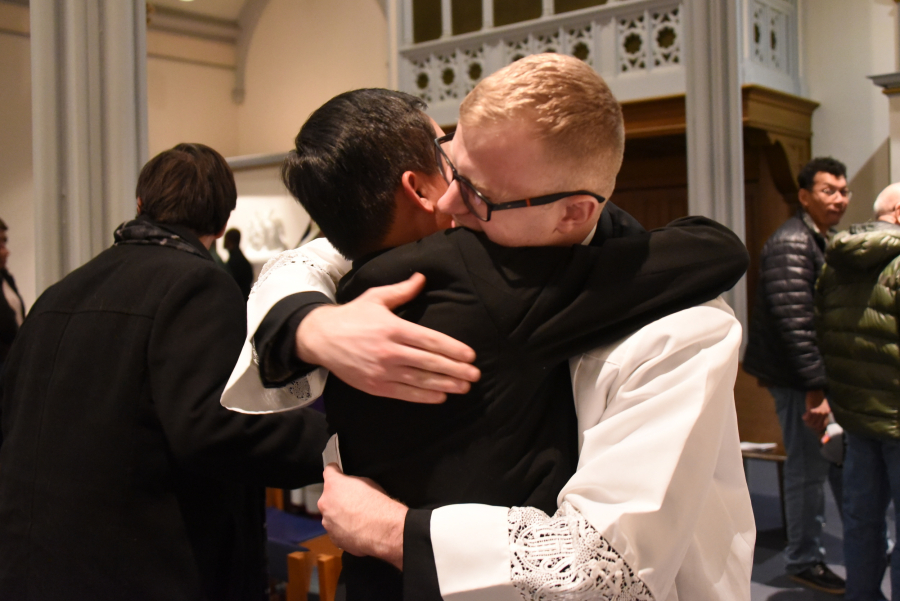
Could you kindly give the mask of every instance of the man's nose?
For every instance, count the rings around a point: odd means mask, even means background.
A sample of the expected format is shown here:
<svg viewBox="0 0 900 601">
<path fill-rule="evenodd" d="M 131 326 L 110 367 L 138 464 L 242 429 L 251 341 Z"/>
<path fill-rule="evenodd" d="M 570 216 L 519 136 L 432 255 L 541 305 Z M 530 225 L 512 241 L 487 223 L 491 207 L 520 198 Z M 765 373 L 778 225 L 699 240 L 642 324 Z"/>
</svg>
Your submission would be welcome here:
<svg viewBox="0 0 900 601">
<path fill-rule="evenodd" d="M 458 180 L 454 180 L 447 189 L 438 201 L 437 208 L 443 213 L 451 215 L 458 215 L 468 213 L 468 209 L 462 199 L 460 191 L 460 184 Z"/>
</svg>

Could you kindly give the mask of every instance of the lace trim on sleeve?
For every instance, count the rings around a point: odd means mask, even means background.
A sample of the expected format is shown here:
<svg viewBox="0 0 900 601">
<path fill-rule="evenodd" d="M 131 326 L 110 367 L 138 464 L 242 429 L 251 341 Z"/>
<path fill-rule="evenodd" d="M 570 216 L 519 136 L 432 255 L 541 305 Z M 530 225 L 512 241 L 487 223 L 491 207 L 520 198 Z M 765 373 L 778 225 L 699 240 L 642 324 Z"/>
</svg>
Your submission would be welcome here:
<svg viewBox="0 0 900 601">
<path fill-rule="evenodd" d="M 565 501 L 552 518 L 536 508 L 512 508 L 508 515 L 510 545 L 512 561 L 511 577 L 513 584 L 526 600 L 605 601 L 653 601 L 653 595 L 624 560 L 574 506 Z"/>
<path fill-rule="evenodd" d="M 309 380 L 309 376 L 305 375 L 279 388 L 263 388 L 263 394 L 272 399 L 276 407 L 287 408 L 304 406 L 313 402 L 318 398 L 313 396 Z M 252 354 L 252 360 L 255 365 L 257 370 L 259 370 L 259 359 L 255 345 L 251 339 L 250 343 Z M 300 401 L 300 403 L 291 402 L 287 404 L 273 400 L 284 394 L 286 394 L 291 397 Z"/>
<path fill-rule="evenodd" d="M 251 290 L 251 294 L 276 270 L 286 266 L 299 263 L 304 264 L 316 270 L 329 277 L 332 277 L 328 269 L 328 265 L 321 261 L 319 261 L 305 253 L 303 247 L 282 252 L 275 257 L 266 262 Z"/>
</svg>

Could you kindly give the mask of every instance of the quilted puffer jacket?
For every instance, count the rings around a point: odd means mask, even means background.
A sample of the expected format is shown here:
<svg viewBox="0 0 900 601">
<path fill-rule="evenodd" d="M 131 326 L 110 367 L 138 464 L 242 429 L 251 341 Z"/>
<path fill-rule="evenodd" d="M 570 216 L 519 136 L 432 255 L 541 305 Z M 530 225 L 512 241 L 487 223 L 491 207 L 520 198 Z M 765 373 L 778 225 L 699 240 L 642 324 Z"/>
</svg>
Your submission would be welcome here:
<svg viewBox="0 0 900 601">
<path fill-rule="evenodd" d="M 900 285 L 900 227 L 886 222 L 859 224 L 836 236 L 826 252 L 826 265 L 817 285 L 816 312 L 820 347 L 827 367 L 829 388 L 828 399 L 837 420 L 844 428 L 855 434 L 888 440 L 900 439 L 900 352 L 898 348 L 898 289 Z"/>
<path fill-rule="evenodd" d="M 750 322 L 748 343 L 743 362 L 744 370 L 759 379 L 763 385 L 808 390 L 824 389 L 826 385 L 825 367 L 816 340 L 814 316 L 814 295 L 816 279 L 823 265 L 826 240 L 816 229 L 810 217 L 801 209 L 795 216 L 787 220 L 767 241 L 761 253 L 760 272 L 754 308 Z"/>
</svg>

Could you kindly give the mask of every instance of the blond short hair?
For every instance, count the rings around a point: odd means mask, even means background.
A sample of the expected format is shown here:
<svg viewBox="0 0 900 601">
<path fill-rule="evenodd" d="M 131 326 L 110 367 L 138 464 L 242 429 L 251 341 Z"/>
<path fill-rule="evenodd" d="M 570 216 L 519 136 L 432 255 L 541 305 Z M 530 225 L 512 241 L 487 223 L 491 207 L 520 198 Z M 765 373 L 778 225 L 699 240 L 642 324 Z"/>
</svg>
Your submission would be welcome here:
<svg viewBox="0 0 900 601">
<path fill-rule="evenodd" d="M 480 82 L 460 105 L 460 123 L 466 128 L 478 128 L 515 120 L 529 123 L 551 157 L 555 157 L 570 175 L 567 179 L 598 187 L 615 176 L 621 166 L 625 139 L 622 109 L 605 82 L 591 67 L 577 58 L 554 53 L 546 53 L 525 57 L 498 71 Z"/>
</svg>

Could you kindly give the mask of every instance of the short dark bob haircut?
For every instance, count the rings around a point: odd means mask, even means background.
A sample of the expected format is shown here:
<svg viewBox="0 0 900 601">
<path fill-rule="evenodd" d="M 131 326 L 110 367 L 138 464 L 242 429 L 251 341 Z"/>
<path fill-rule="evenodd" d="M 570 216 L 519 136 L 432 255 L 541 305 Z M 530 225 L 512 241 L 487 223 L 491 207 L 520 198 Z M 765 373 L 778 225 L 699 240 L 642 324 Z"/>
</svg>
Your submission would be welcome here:
<svg viewBox="0 0 900 601">
<path fill-rule="evenodd" d="M 186 226 L 199 236 L 220 234 L 236 204 L 237 193 L 233 174 L 225 159 L 213 149 L 202 144 L 182 143 L 155 156 L 141 169 L 135 194 L 141 203 L 140 213 L 159 223 Z"/>
</svg>

